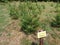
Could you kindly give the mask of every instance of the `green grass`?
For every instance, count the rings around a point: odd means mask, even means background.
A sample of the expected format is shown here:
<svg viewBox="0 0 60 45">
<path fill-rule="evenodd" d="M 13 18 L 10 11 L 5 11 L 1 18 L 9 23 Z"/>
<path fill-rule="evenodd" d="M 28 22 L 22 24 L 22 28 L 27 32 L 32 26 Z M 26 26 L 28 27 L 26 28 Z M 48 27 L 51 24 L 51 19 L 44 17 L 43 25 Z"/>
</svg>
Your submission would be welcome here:
<svg viewBox="0 0 60 45">
<path fill-rule="evenodd" d="M 3 30 L 1 30 L 2 29 L 3 29 L 4 26 L 8 24 L 9 20 L 9 12 L 7 6 L 9 5 L 1 5 L 0 3 L 0 26 L 0 30 L 3 31 Z"/>
<path fill-rule="evenodd" d="M 25 38 L 24 37 L 21 41 L 21 45 L 31 45 L 32 43 L 29 39 Z"/>
</svg>

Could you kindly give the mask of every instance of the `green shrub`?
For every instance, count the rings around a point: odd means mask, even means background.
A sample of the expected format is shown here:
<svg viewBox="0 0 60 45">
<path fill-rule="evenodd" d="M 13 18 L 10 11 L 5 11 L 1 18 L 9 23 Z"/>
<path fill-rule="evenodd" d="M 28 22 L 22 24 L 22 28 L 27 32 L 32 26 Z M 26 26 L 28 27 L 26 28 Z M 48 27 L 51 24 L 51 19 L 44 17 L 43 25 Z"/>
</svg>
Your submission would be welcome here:
<svg viewBox="0 0 60 45">
<path fill-rule="evenodd" d="M 60 13 L 56 15 L 55 20 L 53 20 L 53 23 L 52 21 L 51 26 L 53 26 L 60 27 Z"/>
<path fill-rule="evenodd" d="M 25 15 L 24 17 L 23 15 L 22 24 L 22 30 L 26 33 L 28 34 L 33 33 L 38 30 L 35 29 L 39 26 L 39 21 L 37 20 L 40 20 L 36 17 L 34 17 L 30 15 L 28 16 L 29 15 Z"/>
<path fill-rule="evenodd" d="M 57 13 L 56 20 L 57 25 L 60 25 L 60 12 L 58 15 Z"/>
<path fill-rule="evenodd" d="M 10 10 L 9 8 L 10 12 L 10 17 L 13 19 L 18 19 L 19 18 L 18 14 L 19 16 L 18 9 L 16 6 L 17 5 L 9 5 Z"/>
<path fill-rule="evenodd" d="M 38 14 L 34 11 L 36 9 L 33 10 L 32 8 L 31 10 L 27 8 L 27 10 L 24 9 L 29 6 L 27 5 L 28 6 L 24 5 L 26 6 L 23 5 L 20 7 L 21 11 L 21 28 L 26 34 L 30 34 L 33 33 L 37 31 L 37 27 L 39 27 L 39 18 Z M 30 5 L 31 5 L 31 4 L 30 3 Z"/>
<path fill-rule="evenodd" d="M 58 2 L 55 7 L 56 10 L 55 11 L 56 13 L 60 13 L 60 4 Z"/>
</svg>

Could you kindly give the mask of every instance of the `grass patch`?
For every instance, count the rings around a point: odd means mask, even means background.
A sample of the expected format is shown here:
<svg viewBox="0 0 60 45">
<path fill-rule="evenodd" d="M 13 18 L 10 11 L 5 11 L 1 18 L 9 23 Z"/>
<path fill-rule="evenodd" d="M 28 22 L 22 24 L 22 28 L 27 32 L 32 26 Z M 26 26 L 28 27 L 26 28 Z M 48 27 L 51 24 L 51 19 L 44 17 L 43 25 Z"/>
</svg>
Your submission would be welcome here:
<svg viewBox="0 0 60 45">
<path fill-rule="evenodd" d="M 4 4 L 6 5 L 1 5 L 0 3 L 0 31 L 3 31 L 6 30 L 2 28 L 9 23 L 9 14 L 7 6 L 9 5 Z"/>
<path fill-rule="evenodd" d="M 21 45 L 31 45 L 33 43 L 31 41 L 26 38 L 23 38 L 21 41 Z"/>
</svg>

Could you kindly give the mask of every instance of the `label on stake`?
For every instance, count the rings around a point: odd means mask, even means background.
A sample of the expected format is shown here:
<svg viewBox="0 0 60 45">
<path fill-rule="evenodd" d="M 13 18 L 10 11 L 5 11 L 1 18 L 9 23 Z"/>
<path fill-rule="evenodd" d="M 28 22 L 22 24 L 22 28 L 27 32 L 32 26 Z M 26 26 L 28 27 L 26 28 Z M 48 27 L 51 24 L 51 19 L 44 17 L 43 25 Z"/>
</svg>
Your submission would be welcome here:
<svg viewBox="0 0 60 45">
<path fill-rule="evenodd" d="M 40 38 L 46 37 L 46 31 L 42 31 L 37 33 L 37 37 Z"/>
</svg>

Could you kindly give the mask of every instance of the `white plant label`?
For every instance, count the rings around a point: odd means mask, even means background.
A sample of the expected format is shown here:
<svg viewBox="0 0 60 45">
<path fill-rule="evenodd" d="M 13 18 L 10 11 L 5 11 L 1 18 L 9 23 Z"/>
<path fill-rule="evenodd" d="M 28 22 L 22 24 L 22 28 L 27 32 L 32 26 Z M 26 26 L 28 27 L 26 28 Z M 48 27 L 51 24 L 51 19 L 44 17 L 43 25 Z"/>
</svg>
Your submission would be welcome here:
<svg viewBox="0 0 60 45">
<path fill-rule="evenodd" d="M 40 31 L 42 32 L 38 32 L 37 35 L 38 38 L 42 38 L 47 36 L 46 33 L 46 31 Z"/>
</svg>

